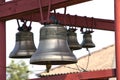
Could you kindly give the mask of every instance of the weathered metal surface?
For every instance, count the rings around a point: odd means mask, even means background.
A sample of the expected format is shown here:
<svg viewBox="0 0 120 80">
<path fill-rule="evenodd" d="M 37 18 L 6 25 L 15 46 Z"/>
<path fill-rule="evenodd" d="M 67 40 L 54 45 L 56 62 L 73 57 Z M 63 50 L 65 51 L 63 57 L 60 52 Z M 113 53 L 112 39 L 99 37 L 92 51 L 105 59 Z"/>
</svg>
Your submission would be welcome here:
<svg viewBox="0 0 120 80">
<path fill-rule="evenodd" d="M 35 53 L 35 55 L 34 53 L 30 59 L 30 64 L 45 65 L 60 65 L 69 64 L 76 63 L 77 61 L 76 57 L 74 55 L 68 46 L 67 39 L 67 29 L 62 26 L 63 25 L 55 24 L 51 24 L 43 26 L 40 30 L 40 37 L 39 41 L 40 41 L 38 48 Z"/>
</svg>

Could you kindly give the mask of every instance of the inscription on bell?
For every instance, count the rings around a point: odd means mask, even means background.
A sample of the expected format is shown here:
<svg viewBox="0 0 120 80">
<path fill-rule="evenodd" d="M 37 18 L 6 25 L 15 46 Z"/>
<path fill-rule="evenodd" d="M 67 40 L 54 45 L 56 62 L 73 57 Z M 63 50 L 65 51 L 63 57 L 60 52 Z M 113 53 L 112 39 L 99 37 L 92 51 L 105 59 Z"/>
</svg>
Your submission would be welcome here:
<svg viewBox="0 0 120 80">
<path fill-rule="evenodd" d="M 33 40 L 33 33 L 31 32 L 26 32 L 20 31 L 22 32 L 18 32 L 16 35 L 16 41 L 22 41 L 29 40 Z"/>
<path fill-rule="evenodd" d="M 59 27 L 55 26 L 57 27 L 53 26 L 49 26 L 51 27 L 42 27 L 40 31 L 41 36 L 39 37 L 42 39 L 55 38 L 57 38 L 66 39 L 66 35 L 67 35 L 66 31 L 68 31 L 63 27 Z"/>
</svg>

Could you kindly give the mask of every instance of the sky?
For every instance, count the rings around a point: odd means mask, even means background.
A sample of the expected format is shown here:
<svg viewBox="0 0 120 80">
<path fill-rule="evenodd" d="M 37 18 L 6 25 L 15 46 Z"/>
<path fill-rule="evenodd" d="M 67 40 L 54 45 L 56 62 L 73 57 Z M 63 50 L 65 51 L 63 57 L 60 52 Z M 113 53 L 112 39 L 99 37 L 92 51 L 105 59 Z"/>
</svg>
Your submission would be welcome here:
<svg viewBox="0 0 120 80">
<path fill-rule="evenodd" d="M 97 18 L 106 19 L 114 20 L 114 0 L 93 0 L 91 1 L 79 4 L 73 6 L 67 7 L 67 14 L 82 16 Z M 94 32 L 92 34 L 92 39 L 96 46 L 95 48 L 91 48 L 90 51 L 91 52 L 101 49 L 112 44 L 114 44 L 115 40 L 114 36 L 114 32 L 113 31 L 99 30 L 94 29 Z M 7 56 L 6 54 L 7 64 L 6 62 L 7 66 L 9 64 L 11 59 L 8 57 L 10 53 L 13 49 L 15 44 L 15 35 L 18 31 L 17 30 L 18 27 L 17 22 L 16 20 L 10 20 L 6 22 L 6 52 Z M 38 47 L 39 41 L 39 32 L 40 28 L 44 25 L 41 25 L 41 24 L 37 22 L 33 22 L 32 24 L 32 28 L 31 32 L 35 33 L 34 34 L 34 40 L 36 47 Z M 26 63 L 30 66 L 30 70 L 35 72 L 36 70 L 36 73 L 41 72 L 40 71 L 40 70 L 44 71 L 45 70 L 45 66 L 38 65 L 40 66 L 30 65 L 29 63 L 29 59 L 25 59 L 23 60 L 27 62 Z M 84 55 L 88 54 L 86 50 L 87 49 L 82 49 L 74 51 L 75 56 L 78 58 Z M 80 29 L 78 28 L 77 32 L 76 30 L 78 42 L 81 44 L 82 40 L 82 34 L 80 33 Z M 62 13 L 65 11 L 62 8 L 60 9 L 55 10 L 60 13 Z M 33 76 L 29 78 L 33 78 L 35 74 L 31 74 L 33 75 Z M 13 60 L 20 61 L 16 59 L 15 59 Z M 38 72 L 37 71 L 38 69 Z"/>
</svg>

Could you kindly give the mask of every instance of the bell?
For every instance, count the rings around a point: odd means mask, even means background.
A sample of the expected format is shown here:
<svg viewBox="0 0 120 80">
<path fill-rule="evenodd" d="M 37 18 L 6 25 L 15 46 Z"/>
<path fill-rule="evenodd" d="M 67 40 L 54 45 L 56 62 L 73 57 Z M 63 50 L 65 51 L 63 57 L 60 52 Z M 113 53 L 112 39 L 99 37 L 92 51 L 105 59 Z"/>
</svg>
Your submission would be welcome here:
<svg viewBox="0 0 120 80">
<path fill-rule="evenodd" d="M 91 34 L 90 33 L 92 32 L 87 31 L 85 32 L 84 32 L 83 36 L 83 40 L 81 44 L 83 48 L 91 48 L 95 47 L 95 44 L 93 43 Z"/>
<path fill-rule="evenodd" d="M 70 28 L 67 30 L 67 39 L 69 47 L 71 50 L 77 50 L 82 48 L 82 46 L 78 43 L 77 38 L 77 34 L 75 33 L 76 29 Z"/>
<path fill-rule="evenodd" d="M 36 47 L 35 47 L 33 38 L 33 34 L 34 33 L 30 32 L 31 28 L 31 23 L 32 23 L 30 20 L 30 25 L 28 26 L 26 25 L 27 21 L 25 20 L 21 21 L 24 23 L 22 24 L 24 25 L 20 26 L 19 21 L 17 18 L 18 28 L 19 32 L 17 33 L 16 34 L 16 43 L 14 48 L 12 52 L 10 53 L 9 57 L 12 58 L 30 58 L 35 51 L 36 51 Z"/>
<path fill-rule="evenodd" d="M 33 54 L 30 60 L 30 64 L 48 65 L 53 65 L 68 64 L 75 63 L 77 62 L 76 58 L 72 52 L 71 51 L 68 45 L 67 40 L 67 29 L 62 26 L 58 24 L 49 24 L 47 25 L 46 25 L 40 29 L 40 42 L 38 48 L 35 53 L 36 54 Z"/>
<path fill-rule="evenodd" d="M 36 51 L 36 48 L 34 44 L 33 37 L 33 33 L 28 31 L 18 31 L 20 32 L 16 33 L 16 42 L 15 46 L 13 50 L 10 54 L 9 57 L 12 58 L 30 58 L 35 51 Z"/>
</svg>

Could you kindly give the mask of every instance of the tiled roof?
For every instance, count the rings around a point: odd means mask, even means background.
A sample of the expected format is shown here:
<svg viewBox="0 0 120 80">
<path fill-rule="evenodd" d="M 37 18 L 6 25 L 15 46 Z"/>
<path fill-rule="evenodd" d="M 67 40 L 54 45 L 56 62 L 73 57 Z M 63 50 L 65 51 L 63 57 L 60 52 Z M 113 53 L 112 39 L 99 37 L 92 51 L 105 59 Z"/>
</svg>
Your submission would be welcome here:
<svg viewBox="0 0 120 80">
<path fill-rule="evenodd" d="M 41 78 L 31 79 L 32 80 L 89 80 L 87 79 L 92 80 L 108 80 L 108 78 L 113 77 L 115 77 L 115 73 L 114 75 L 115 69 L 109 69 L 107 70 L 93 71 L 85 72 L 73 73 L 69 74 L 71 73 L 67 74 L 63 74 L 51 76 L 47 76 L 46 78 L 46 76 Z"/>
<path fill-rule="evenodd" d="M 102 70 L 115 68 L 115 49 L 114 45 L 110 45 L 110 46 L 104 48 L 100 50 L 96 51 L 92 53 L 91 54 L 89 57 L 89 65 L 88 63 L 87 71 L 91 71 Z M 78 60 L 77 64 L 73 64 L 63 65 L 50 70 L 50 71 L 49 73 L 43 72 L 38 75 L 41 76 L 47 76 L 56 75 L 67 74 L 72 73 L 83 72 L 86 67 L 88 59 L 88 55 L 87 55 L 85 56 L 84 56 L 78 59 Z"/>
</svg>

